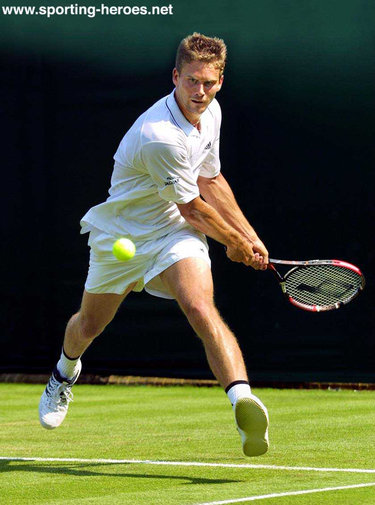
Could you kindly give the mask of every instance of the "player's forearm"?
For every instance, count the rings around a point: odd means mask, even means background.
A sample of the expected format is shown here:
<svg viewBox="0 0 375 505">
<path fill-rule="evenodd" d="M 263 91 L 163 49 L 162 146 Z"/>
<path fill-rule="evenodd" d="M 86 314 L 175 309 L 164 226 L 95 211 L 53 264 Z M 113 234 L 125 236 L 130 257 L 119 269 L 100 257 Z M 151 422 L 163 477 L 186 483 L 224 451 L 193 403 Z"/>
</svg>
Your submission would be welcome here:
<svg viewBox="0 0 375 505">
<path fill-rule="evenodd" d="M 229 225 L 239 232 L 242 236 L 251 241 L 257 240 L 258 237 L 254 229 L 250 224 L 242 212 L 236 201 L 235 197 L 229 185 L 223 176 L 221 174 L 213 179 L 209 179 L 199 178 L 199 185 L 201 193 L 204 198 L 222 217 Z"/>
<path fill-rule="evenodd" d="M 199 197 L 184 205 L 178 205 L 180 211 L 185 220 L 199 231 L 221 243 L 229 247 L 239 247 L 244 240 L 241 234 L 228 223 L 212 206 L 205 202 Z"/>
</svg>

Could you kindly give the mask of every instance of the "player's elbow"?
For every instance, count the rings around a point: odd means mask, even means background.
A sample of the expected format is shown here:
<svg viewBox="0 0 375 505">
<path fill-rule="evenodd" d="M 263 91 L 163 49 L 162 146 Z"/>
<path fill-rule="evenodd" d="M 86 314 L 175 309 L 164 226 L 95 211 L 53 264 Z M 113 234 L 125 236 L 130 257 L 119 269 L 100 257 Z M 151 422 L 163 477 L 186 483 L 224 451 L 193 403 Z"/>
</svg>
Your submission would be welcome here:
<svg viewBox="0 0 375 505">
<path fill-rule="evenodd" d="M 178 210 L 179 208 L 180 213 L 188 222 L 193 221 L 199 206 L 199 205 L 198 201 L 201 200 L 199 196 L 191 201 L 185 204 L 177 204 Z"/>
</svg>

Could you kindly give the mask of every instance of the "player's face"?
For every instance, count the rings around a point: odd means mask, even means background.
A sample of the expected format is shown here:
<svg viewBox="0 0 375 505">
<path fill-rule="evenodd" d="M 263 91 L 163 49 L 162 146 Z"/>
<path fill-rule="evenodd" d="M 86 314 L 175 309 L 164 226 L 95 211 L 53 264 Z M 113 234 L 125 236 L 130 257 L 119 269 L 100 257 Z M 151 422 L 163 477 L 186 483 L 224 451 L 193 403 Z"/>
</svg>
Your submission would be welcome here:
<svg viewBox="0 0 375 505">
<path fill-rule="evenodd" d="M 196 61 L 197 62 L 187 63 L 183 65 L 180 74 L 175 67 L 173 73 L 173 82 L 176 86 L 175 97 L 178 104 L 185 117 L 192 123 L 199 121 L 200 116 L 207 108 L 214 98 L 216 94 L 221 88 L 223 81 L 223 76 L 220 77 L 220 71 L 211 64 Z"/>
</svg>

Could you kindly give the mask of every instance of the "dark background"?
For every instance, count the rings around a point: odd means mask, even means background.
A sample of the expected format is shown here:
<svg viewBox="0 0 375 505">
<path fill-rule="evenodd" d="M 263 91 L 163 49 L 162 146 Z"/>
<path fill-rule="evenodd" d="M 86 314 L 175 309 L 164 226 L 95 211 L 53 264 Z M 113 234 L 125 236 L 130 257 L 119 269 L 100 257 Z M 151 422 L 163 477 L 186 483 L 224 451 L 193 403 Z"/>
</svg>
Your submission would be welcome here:
<svg viewBox="0 0 375 505">
<path fill-rule="evenodd" d="M 217 305 L 240 340 L 252 378 L 260 380 L 334 380 L 375 382 L 373 303 L 374 297 L 374 177 L 373 173 L 375 45 L 375 4 L 371 1 L 285 0 L 173 1 L 173 16 L 41 17 L 0 17 L 2 118 L 2 250 L 0 351 L 0 372 L 49 372 L 59 355 L 66 321 L 79 306 L 88 263 L 87 236 L 80 236 L 79 220 L 86 210 L 106 198 L 116 148 L 127 129 L 149 105 L 172 90 L 171 74 L 176 47 L 183 36 L 196 31 L 225 38 L 229 55 L 224 87 L 218 96 L 223 112 L 221 146 L 222 172 L 231 184 L 244 211 L 274 257 L 290 259 L 341 258 L 359 265 L 366 275 L 367 287 L 363 295 L 343 310 L 313 315 L 286 304 L 270 273 L 258 272 L 228 261 L 221 246 L 210 241 Z M 201 345 L 174 303 L 143 294 L 131 294 L 113 322 L 85 355 L 85 372 L 135 374 L 205 378 L 210 376 Z M 136 4 L 153 5 L 143 0 Z"/>
</svg>

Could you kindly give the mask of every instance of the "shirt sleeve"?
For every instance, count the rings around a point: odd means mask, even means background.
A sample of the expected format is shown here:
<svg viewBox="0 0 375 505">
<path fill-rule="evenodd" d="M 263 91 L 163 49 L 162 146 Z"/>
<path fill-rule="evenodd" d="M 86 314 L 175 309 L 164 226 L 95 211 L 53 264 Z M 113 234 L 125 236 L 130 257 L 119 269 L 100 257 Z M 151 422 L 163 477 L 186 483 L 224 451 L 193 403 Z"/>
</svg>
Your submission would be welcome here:
<svg viewBox="0 0 375 505">
<path fill-rule="evenodd" d="M 142 158 L 146 168 L 157 188 L 161 198 L 167 201 L 172 201 L 179 204 L 187 203 L 199 196 L 199 189 L 187 156 L 186 147 L 170 144 L 160 141 L 152 141 L 144 145 L 142 149 Z"/>
<path fill-rule="evenodd" d="M 220 172 L 221 165 L 220 161 L 219 152 L 219 136 L 214 142 L 210 150 L 202 164 L 200 170 L 200 176 L 211 178 L 216 177 Z"/>
</svg>

